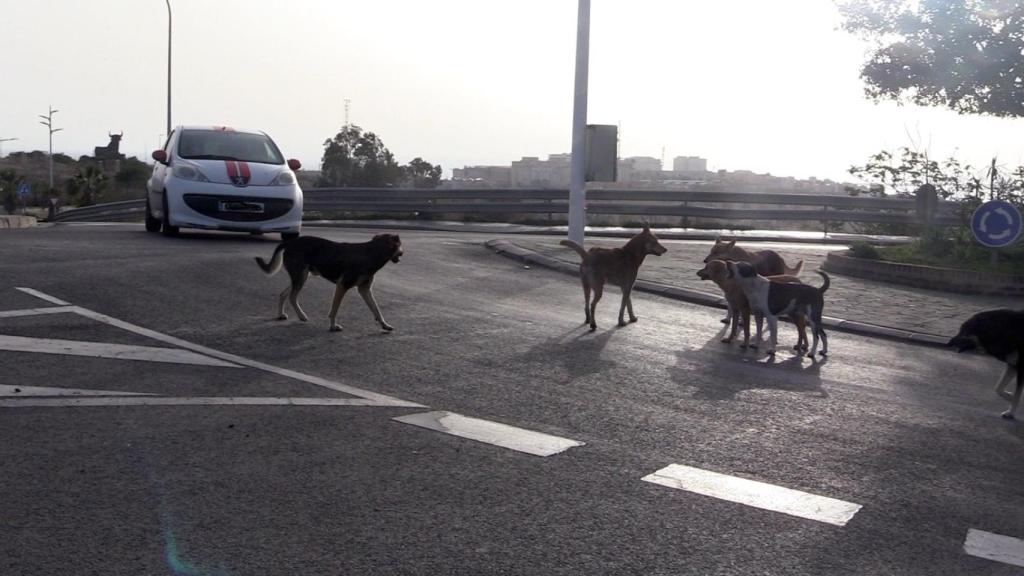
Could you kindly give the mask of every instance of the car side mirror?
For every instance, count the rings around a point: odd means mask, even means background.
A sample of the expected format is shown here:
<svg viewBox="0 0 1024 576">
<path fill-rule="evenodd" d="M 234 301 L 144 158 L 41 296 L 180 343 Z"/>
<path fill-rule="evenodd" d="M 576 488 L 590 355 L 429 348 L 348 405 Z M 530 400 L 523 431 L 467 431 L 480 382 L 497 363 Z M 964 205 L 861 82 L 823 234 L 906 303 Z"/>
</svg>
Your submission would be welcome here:
<svg viewBox="0 0 1024 576">
<path fill-rule="evenodd" d="M 164 150 L 160 149 L 153 152 L 151 157 L 158 162 L 165 164 L 167 164 L 167 155 Z"/>
<path fill-rule="evenodd" d="M 296 159 L 289 159 L 287 162 L 288 167 L 295 172 L 301 168 L 301 162 Z"/>
</svg>

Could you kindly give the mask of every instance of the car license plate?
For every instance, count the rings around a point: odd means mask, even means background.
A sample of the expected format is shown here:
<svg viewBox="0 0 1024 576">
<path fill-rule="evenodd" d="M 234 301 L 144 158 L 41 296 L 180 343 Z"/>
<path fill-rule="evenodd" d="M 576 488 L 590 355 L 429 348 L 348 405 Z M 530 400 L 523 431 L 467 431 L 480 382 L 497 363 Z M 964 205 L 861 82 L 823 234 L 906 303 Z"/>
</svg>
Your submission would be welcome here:
<svg viewBox="0 0 1024 576">
<path fill-rule="evenodd" d="M 222 212 L 264 213 L 264 204 L 256 202 L 236 201 L 221 201 L 219 204 L 219 210 Z"/>
</svg>

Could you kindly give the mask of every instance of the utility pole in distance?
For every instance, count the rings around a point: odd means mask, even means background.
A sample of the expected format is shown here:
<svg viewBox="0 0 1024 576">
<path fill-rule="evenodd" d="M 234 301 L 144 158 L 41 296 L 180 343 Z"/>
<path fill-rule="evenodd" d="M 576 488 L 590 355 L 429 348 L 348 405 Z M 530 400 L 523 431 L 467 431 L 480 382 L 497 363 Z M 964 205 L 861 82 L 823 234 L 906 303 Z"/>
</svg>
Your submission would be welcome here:
<svg viewBox="0 0 1024 576">
<path fill-rule="evenodd" d="M 0 138 L 0 158 L 4 157 L 3 156 L 2 151 L 2 146 L 3 142 L 15 141 L 19 139 L 17 138 L 11 137 L 13 138 Z"/>
<path fill-rule="evenodd" d="M 52 109 L 52 105 L 51 104 L 47 115 L 39 115 L 39 117 L 45 119 L 39 123 L 47 127 L 49 132 L 49 190 L 53 190 L 53 163 L 52 140 L 53 134 L 58 131 L 62 130 L 62 128 L 53 128 L 52 121 L 53 114 L 57 113 L 59 110 Z"/>
<path fill-rule="evenodd" d="M 172 27 L 172 17 L 171 8 L 169 0 L 165 0 L 168 16 L 168 38 L 167 61 L 167 108 L 166 133 L 169 135 L 171 131 L 171 71 Z"/>
</svg>

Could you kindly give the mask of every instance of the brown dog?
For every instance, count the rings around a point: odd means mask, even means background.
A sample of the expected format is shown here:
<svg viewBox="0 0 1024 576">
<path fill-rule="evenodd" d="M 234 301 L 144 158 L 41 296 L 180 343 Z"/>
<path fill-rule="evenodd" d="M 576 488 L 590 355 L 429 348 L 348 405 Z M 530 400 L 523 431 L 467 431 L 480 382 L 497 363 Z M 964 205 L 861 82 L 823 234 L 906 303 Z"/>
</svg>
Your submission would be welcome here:
<svg viewBox="0 0 1024 576">
<path fill-rule="evenodd" d="M 788 267 L 781 256 L 773 250 L 767 250 L 752 252 L 736 246 L 736 240 L 728 241 L 716 240 L 708 255 L 702 262 L 707 263 L 713 260 L 737 261 L 748 262 L 754 266 L 758 274 L 768 277 L 769 276 L 784 275 L 799 276 L 803 267 L 803 260 L 801 260 L 792 268 Z"/>
<path fill-rule="evenodd" d="M 744 333 L 744 340 L 741 348 L 746 349 L 749 345 L 749 333 L 751 308 L 742 287 L 735 278 L 729 278 L 727 263 L 721 260 L 711 260 L 696 274 L 703 280 L 710 280 L 717 284 L 723 292 L 727 301 L 728 313 L 723 323 L 731 324 L 731 331 L 728 337 L 722 339 L 722 343 L 730 343 L 735 339 L 741 321 Z M 794 314 L 793 320 L 798 330 L 798 342 L 793 348 L 799 350 L 806 349 L 807 345 L 806 326 L 806 318 L 801 314 Z M 790 283 L 802 283 L 797 276 L 789 275 L 776 275 L 768 278 L 773 282 Z"/>
<path fill-rule="evenodd" d="M 619 326 L 625 326 L 624 313 L 628 307 L 630 323 L 635 322 L 639 319 L 634 314 L 630 294 L 637 277 L 639 268 L 648 254 L 660 256 L 668 250 L 659 243 L 654 233 L 645 225 L 642 231 L 631 239 L 621 248 L 591 248 L 587 251 L 573 240 L 562 240 L 561 244 L 575 250 L 581 257 L 580 273 L 585 299 L 585 322 L 589 324 L 591 332 L 596 330 L 595 312 L 596 306 L 602 295 L 605 282 L 608 281 L 622 288 L 622 297 L 618 320 Z M 594 294 L 591 302 L 591 288 Z"/>
</svg>

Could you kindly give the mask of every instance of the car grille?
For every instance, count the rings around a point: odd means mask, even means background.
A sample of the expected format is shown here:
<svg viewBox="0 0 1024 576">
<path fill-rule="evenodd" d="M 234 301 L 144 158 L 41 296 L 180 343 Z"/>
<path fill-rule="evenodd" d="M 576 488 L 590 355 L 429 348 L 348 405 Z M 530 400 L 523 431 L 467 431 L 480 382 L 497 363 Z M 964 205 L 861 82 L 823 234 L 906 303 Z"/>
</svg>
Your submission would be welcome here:
<svg viewBox="0 0 1024 576">
<path fill-rule="evenodd" d="M 186 194 L 183 199 L 187 205 L 194 210 L 204 215 L 224 221 L 245 222 L 265 221 L 280 217 L 289 212 L 294 204 L 293 200 L 287 199 L 191 194 Z M 239 208 L 241 203 L 262 206 L 262 211 L 245 211 L 240 209 L 230 210 L 222 210 L 223 203 L 230 203 Z"/>
</svg>

